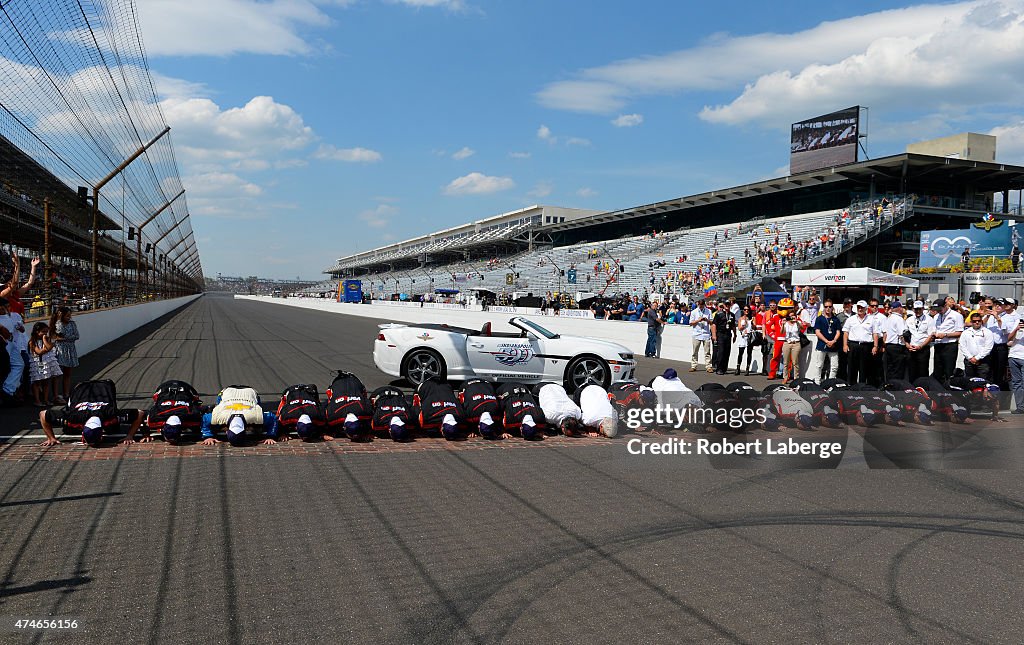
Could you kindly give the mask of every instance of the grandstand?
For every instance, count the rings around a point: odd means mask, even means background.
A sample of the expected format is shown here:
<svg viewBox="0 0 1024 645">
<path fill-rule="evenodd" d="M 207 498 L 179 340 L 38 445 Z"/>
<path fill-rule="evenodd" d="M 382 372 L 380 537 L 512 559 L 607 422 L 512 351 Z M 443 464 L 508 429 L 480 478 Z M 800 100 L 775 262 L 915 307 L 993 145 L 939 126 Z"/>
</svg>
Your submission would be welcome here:
<svg viewBox="0 0 1024 645">
<path fill-rule="evenodd" d="M 992 211 L 999 195 L 1003 217 L 1019 216 L 1020 206 L 1009 203 L 1010 192 L 1024 189 L 1024 167 L 907 153 L 609 212 L 594 212 L 560 220 L 529 218 L 508 226 L 508 235 L 499 235 L 500 244 L 488 244 L 479 232 L 469 233 L 470 224 L 340 259 L 325 271 L 331 278 L 306 290 L 310 293 L 334 291 L 340 278 L 360 278 L 374 298 L 413 297 L 440 289 L 483 290 L 499 293 L 663 293 L 698 296 L 710 281 L 720 294 L 741 290 L 766 277 L 786 277 L 793 269 L 827 265 L 888 267 L 917 255 L 915 237 L 921 230 L 962 227 Z"/>
<path fill-rule="evenodd" d="M 55 303 L 75 304 L 84 297 L 86 309 L 193 293 L 203 288 L 202 267 L 172 142 L 153 84 L 131 2 L 120 0 L 98 0 L 39 11 L 36 3 L 5 3 L 4 28 L 11 36 L 0 41 L 0 75 L 22 80 L 0 89 L 0 210 L 3 280 L 9 279 L 14 258 L 18 258 L 25 274 L 31 258 L 42 258 L 43 265 L 35 291 L 21 296 L 32 301 L 43 297 L 46 309 Z M 89 38 L 62 40 L 53 34 L 88 34 Z"/>
</svg>

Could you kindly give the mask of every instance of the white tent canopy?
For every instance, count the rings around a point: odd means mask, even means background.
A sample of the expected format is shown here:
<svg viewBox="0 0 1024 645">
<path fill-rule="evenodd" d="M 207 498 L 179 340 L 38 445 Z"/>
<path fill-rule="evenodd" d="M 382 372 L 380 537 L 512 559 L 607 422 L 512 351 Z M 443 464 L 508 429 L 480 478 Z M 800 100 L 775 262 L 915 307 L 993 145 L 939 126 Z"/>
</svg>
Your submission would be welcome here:
<svg viewBox="0 0 1024 645">
<path fill-rule="evenodd" d="M 846 269 L 827 269 L 793 270 L 791 282 L 794 286 L 839 287 L 851 286 L 916 288 L 920 285 L 918 280 L 894 274 L 871 268 L 848 268 Z"/>
</svg>

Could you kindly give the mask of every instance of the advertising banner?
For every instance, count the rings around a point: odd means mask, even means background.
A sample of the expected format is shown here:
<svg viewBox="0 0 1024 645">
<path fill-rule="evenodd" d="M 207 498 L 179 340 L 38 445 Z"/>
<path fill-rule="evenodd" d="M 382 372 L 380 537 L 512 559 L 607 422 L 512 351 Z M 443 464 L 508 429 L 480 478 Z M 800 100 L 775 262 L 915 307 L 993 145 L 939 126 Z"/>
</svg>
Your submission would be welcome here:
<svg viewBox="0 0 1024 645">
<path fill-rule="evenodd" d="M 988 229 L 973 227 L 966 229 L 925 231 L 921 232 L 919 268 L 932 268 L 959 264 L 964 249 L 969 247 L 971 258 L 990 257 L 1004 258 L 1009 257 L 1012 243 L 1013 230 L 1006 225 Z"/>
</svg>

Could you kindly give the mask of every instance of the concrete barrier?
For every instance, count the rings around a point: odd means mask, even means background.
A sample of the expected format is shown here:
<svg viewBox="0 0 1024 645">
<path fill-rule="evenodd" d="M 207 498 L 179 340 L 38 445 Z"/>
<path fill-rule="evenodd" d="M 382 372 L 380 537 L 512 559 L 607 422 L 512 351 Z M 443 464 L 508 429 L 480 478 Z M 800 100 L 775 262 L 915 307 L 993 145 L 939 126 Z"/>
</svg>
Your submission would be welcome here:
<svg viewBox="0 0 1024 645">
<path fill-rule="evenodd" d="M 507 311 L 487 312 L 458 309 L 439 309 L 421 308 L 414 303 L 399 307 L 381 303 L 368 305 L 336 302 L 332 300 L 311 298 L 277 298 L 262 296 L 236 296 L 238 298 L 384 320 L 397 322 L 420 323 L 444 323 L 471 328 L 480 328 L 486 322 L 491 322 L 495 331 L 515 331 L 507 322 L 514 315 L 521 315 L 556 333 L 599 338 L 621 343 L 636 354 L 643 355 L 647 340 L 647 324 L 642 322 L 599 320 L 558 315 L 514 314 Z M 666 325 L 662 336 L 659 357 L 688 364 L 692 354 L 692 329 L 682 325 Z M 760 372 L 761 356 L 759 348 L 755 352 L 752 368 Z M 734 368 L 738 350 L 733 346 L 729 365 Z"/>
<path fill-rule="evenodd" d="M 79 330 L 80 338 L 76 343 L 77 353 L 82 356 L 139 328 L 157 319 L 190 303 L 203 294 L 198 294 L 185 297 L 88 312 L 74 312 L 73 317 Z"/>
</svg>

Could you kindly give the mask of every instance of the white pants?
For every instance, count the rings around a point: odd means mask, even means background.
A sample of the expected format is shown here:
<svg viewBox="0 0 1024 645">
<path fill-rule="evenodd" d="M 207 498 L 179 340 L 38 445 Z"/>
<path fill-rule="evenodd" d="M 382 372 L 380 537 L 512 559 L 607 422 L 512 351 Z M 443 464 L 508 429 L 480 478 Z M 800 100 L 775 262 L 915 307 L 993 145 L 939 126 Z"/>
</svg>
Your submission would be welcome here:
<svg viewBox="0 0 1024 645">
<path fill-rule="evenodd" d="M 839 356 L 838 352 L 827 352 L 814 350 L 811 363 L 810 370 L 806 376 L 819 384 L 825 379 L 836 378 L 838 373 L 838 360 Z M 822 370 L 827 360 L 827 366 L 826 373 L 822 377 Z"/>
</svg>

